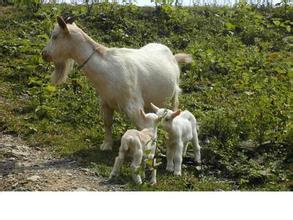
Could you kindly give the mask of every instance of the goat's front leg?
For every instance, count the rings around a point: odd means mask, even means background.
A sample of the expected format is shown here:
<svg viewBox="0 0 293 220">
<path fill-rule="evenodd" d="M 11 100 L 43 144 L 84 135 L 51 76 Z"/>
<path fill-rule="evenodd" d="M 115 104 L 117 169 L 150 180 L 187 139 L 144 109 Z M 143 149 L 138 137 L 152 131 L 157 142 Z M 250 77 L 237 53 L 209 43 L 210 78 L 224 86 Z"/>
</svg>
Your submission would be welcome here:
<svg viewBox="0 0 293 220">
<path fill-rule="evenodd" d="M 172 172 L 174 171 L 174 153 L 176 145 L 175 147 L 174 144 L 173 144 L 169 142 L 168 144 L 167 142 L 167 153 L 166 151 L 167 163 L 166 170 Z"/>
<path fill-rule="evenodd" d="M 105 137 L 103 142 L 100 148 L 103 151 L 108 150 L 112 150 L 113 140 L 112 136 L 112 132 L 113 116 L 114 110 L 107 105 L 108 104 L 103 103 L 102 106 L 103 115 L 104 123 L 105 133 Z"/>
<path fill-rule="evenodd" d="M 155 167 L 153 167 L 151 175 L 151 180 L 150 181 L 151 185 L 155 185 L 157 183 L 156 176 L 157 171 Z M 154 157 L 153 162 L 153 164 L 156 165 L 156 160 Z"/>
<path fill-rule="evenodd" d="M 183 156 L 186 156 L 187 151 L 188 143 L 184 143 L 183 150 Z"/>
<path fill-rule="evenodd" d="M 179 176 L 181 175 L 181 171 L 182 161 L 183 142 L 181 141 L 180 140 L 177 147 L 176 145 L 176 148 L 174 158 L 174 175 Z"/>
<path fill-rule="evenodd" d="M 145 179 L 146 175 L 145 176 L 146 164 L 146 159 L 143 159 L 142 162 L 142 176 L 141 174 L 142 179 Z"/>
</svg>

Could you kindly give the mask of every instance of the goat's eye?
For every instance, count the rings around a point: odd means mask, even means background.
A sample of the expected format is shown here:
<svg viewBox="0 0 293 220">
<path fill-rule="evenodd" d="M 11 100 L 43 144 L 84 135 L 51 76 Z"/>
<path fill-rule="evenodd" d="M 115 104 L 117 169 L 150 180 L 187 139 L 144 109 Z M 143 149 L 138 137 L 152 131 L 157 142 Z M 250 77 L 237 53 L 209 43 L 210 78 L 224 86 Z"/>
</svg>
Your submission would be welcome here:
<svg viewBox="0 0 293 220">
<path fill-rule="evenodd" d="M 53 35 L 52 38 L 54 40 L 58 39 L 57 38 L 57 35 Z"/>
</svg>

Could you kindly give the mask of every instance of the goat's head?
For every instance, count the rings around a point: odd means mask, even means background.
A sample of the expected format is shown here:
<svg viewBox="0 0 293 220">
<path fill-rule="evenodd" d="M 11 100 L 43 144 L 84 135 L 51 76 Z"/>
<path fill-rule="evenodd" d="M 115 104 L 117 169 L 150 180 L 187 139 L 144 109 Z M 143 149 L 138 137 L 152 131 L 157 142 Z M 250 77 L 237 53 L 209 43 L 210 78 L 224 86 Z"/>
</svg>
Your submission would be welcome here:
<svg viewBox="0 0 293 220">
<path fill-rule="evenodd" d="M 159 121 L 159 117 L 156 114 L 152 113 L 146 113 L 141 109 L 140 108 L 140 113 L 143 120 L 143 123 L 145 128 L 154 128 L 158 125 Z"/>
<path fill-rule="evenodd" d="M 164 108 L 160 108 L 156 106 L 152 103 L 151 102 L 151 106 L 154 111 L 158 117 L 160 119 L 157 119 L 162 121 L 163 128 L 164 127 L 166 128 L 171 125 L 172 120 L 181 113 L 181 110 L 174 111 Z"/>
<path fill-rule="evenodd" d="M 71 58 L 74 47 L 76 47 L 82 36 L 79 30 L 73 22 L 74 18 L 70 17 L 64 18 L 57 16 L 57 23 L 54 28 L 49 42 L 45 47 L 42 52 L 42 56 L 45 61 L 54 63 L 56 69 L 52 76 L 52 82 L 55 84 L 59 84 L 63 82 L 66 78 L 69 72 L 72 68 L 73 62 L 70 58 Z"/>
<path fill-rule="evenodd" d="M 73 36 L 77 35 L 72 33 L 76 31 L 76 25 L 72 22 L 74 21 L 72 17 L 63 18 L 58 16 L 57 19 L 57 23 L 54 28 L 49 42 L 45 47 L 42 52 L 43 59 L 48 62 L 58 62 L 58 61 L 70 58 L 70 53 L 72 52 L 72 48 L 74 45 L 72 41 L 74 41 L 75 37 Z"/>
</svg>

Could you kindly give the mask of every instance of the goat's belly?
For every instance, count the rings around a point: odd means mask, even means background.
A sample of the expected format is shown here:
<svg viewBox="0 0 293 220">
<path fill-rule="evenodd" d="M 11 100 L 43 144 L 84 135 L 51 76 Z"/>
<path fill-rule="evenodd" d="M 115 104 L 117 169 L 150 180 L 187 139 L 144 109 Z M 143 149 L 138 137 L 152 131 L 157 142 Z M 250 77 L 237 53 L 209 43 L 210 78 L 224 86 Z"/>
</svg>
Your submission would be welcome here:
<svg viewBox="0 0 293 220">
<path fill-rule="evenodd" d="M 153 75 L 150 80 L 146 80 L 141 83 L 143 83 L 142 90 L 142 94 L 144 101 L 145 104 L 148 105 L 152 102 L 160 107 L 164 102 L 172 97 L 175 93 L 176 87 L 178 87 L 177 82 L 177 80 L 175 74 L 171 74 L 165 73 L 166 74 L 161 74 L 157 72 L 154 72 Z M 155 74 L 160 74 L 160 76 L 159 76 Z"/>
</svg>

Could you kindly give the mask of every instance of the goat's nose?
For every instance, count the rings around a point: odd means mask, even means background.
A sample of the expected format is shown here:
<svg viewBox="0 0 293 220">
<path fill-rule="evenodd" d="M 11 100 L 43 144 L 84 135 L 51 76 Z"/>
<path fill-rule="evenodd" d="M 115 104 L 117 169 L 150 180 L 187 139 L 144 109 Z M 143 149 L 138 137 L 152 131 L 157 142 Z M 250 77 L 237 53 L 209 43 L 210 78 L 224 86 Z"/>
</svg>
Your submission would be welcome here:
<svg viewBox="0 0 293 220">
<path fill-rule="evenodd" d="M 42 50 L 41 54 L 44 61 L 49 61 L 50 59 L 48 58 L 50 58 L 47 52 L 45 51 L 47 50 Z"/>
</svg>

